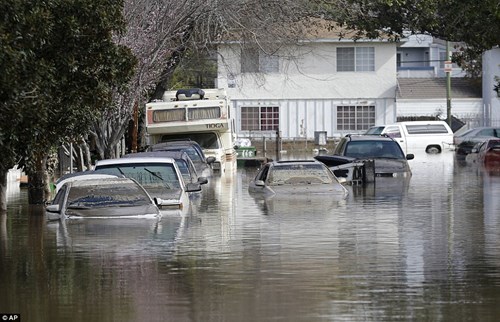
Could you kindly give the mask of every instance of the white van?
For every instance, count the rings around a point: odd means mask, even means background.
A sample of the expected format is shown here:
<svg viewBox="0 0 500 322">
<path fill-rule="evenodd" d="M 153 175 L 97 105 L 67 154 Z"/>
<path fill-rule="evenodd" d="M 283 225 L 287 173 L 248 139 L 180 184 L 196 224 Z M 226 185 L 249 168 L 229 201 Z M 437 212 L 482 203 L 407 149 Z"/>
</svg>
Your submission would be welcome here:
<svg viewBox="0 0 500 322">
<path fill-rule="evenodd" d="M 399 143 L 405 154 L 412 153 L 418 153 L 424 151 L 428 153 L 440 153 L 446 150 L 454 150 L 453 139 L 453 132 L 449 126 L 445 121 L 407 121 L 405 122 L 399 122 L 385 126 L 381 134 L 391 137 Z"/>
</svg>

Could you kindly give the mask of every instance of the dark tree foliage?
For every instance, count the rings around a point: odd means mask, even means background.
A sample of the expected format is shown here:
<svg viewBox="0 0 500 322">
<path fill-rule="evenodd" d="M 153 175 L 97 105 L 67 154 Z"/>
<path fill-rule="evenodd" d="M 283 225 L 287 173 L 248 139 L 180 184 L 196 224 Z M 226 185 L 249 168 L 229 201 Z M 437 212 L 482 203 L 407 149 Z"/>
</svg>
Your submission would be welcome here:
<svg viewBox="0 0 500 322">
<path fill-rule="evenodd" d="M 123 30 L 124 24 L 122 17 L 122 0 L 42 0 L 38 1 L 16 0 L 3 0 L 0 4 L 0 87 L 0 150 L 0 163 L 2 175 L 15 164 L 22 166 L 29 175 L 38 176 L 49 153 L 63 141 L 69 141 L 87 132 L 92 121 L 99 117 L 102 110 L 109 106 L 112 98 L 112 90 L 129 80 L 135 61 L 128 48 L 115 45 L 112 35 Z"/>
<path fill-rule="evenodd" d="M 373 37 L 377 37 L 381 35 L 390 35 L 396 40 L 401 39 L 403 32 L 426 33 L 438 38 L 455 42 L 463 42 L 468 46 L 462 49 L 463 55 L 454 59 L 473 74 L 480 70 L 480 56 L 484 51 L 500 45 L 500 8 L 498 0 L 485 0 L 481 1 L 467 0 L 313 0 L 318 13 L 323 14 L 327 18 Z"/>
</svg>

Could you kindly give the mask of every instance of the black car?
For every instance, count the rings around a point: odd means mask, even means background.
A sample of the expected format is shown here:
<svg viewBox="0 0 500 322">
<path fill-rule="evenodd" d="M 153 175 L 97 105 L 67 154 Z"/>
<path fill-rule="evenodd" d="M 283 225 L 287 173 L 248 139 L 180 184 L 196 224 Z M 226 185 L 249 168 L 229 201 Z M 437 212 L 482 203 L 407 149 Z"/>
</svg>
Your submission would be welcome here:
<svg viewBox="0 0 500 322">
<path fill-rule="evenodd" d="M 191 159 L 196 168 L 198 175 L 204 177 L 208 177 L 212 176 L 212 171 L 211 164 L 215 162 L 215 157 L 206 157 L 201 147 L 197 142 L 190 140 L 174 140 L 172 141 L 167 141 L 155 144 L 151 146 L 147 149 L 148 152 L 167 151 L 182 151 L 186 152 Z"/>
<path fill-rule="evenodd" d="M 389 137 L 384 136 L 364 135 L 347 135 L 341 139 L 335 148 L 332 156 L 315 156 L 317 160 L 321 161 L 329 166 L 334 166 L 361 161 L 373 160 L 374 166 L 375 177 L 407 177 L 411 176 L 411 170 L 407 160 L 412 160 L 415 156 L 412 154 L 405 155 L 400 146 L 396 141 Z"/>
</svg>

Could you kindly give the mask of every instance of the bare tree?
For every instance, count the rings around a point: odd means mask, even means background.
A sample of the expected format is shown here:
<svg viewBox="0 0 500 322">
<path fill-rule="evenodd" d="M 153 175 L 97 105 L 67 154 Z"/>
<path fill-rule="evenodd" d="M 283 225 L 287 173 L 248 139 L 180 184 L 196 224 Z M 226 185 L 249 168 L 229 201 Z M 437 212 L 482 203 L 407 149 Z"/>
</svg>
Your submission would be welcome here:
<svg viewBox="0 0 500 322">
<path fill-rule="evenodd" d="M 117 148 L 124 135 L 135 108 L 140 108 L 151 98 L 159 98 L 168 87 L 169 80 L 174 70 L 188 50 L 192 52 L 209 50 L 222 41 L 237 41 L 240 46 L 252 46 L 271 54 L 284 53 L 282 44 L 300 39 L 304 30 L 297 22 L 309 15 L 308 1 L 286 0 L 126 0 L 124 14 L 127 24 L 127 32 L 115 41 L 129 47 L 138 59 L 138 63 L 135 75 L 127 90 L 114 93 L 115 103 L 94 127 L 91 135 L 95 140 L 100 159 L 117 157 Z"/>
</svg>

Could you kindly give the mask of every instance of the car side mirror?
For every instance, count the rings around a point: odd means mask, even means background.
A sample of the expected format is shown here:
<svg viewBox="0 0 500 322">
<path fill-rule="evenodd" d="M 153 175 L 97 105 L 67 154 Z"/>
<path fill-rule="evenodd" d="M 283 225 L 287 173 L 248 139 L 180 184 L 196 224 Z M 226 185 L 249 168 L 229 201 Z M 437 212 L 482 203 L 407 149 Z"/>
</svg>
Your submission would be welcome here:
<svg viewBox="0 0 500 322">
<path fill-rule="evenodd" d="M 265 184 L 263 180 L 256 180 L 255 183 L 256 186 L 260 186 L 261 187 L 265 186 Z"/>
<path fill-rule="evenodd" d="M 201 185 L 206 184 L 208 183 L 208 179 L 205 177 L 198 177 L 198 179 L 197 183 Z"/>
<path fill-rule="evenodd" d="M 189 192 L 197 192 L 202 190 L 201 187 L 200 183 L 190 183 L 186 184 L 186 191 Z"/>
<path fill-rule="evenodd" d="M 59 204 L 53 204 L 49 205 L 45 208 L 47 212 L 56 213 L 60 213 L 60 208 Z"/>
<path fill-rule="evenodd" d="M 407 154 L 406 157 L 407 160 L 413 160 L 414 158 L 414 154 Z"/>
<path fill-rule="evenodd" d="M 471 153 L 478 153 L 478 149 L 476 148 L 472 148 L 471 151 Z"/>
<path fill-rule="evenodd" d="M 207 164 L 211 164 L 215 162 L 216 160 L 216 158 L 212 156 L 208 157 L 206 159 Z"/>
</svg>

